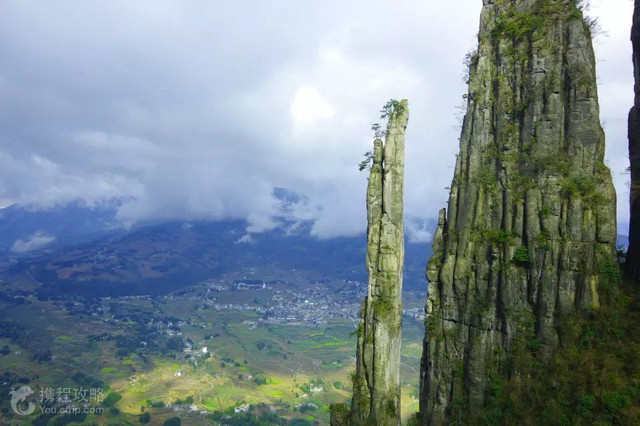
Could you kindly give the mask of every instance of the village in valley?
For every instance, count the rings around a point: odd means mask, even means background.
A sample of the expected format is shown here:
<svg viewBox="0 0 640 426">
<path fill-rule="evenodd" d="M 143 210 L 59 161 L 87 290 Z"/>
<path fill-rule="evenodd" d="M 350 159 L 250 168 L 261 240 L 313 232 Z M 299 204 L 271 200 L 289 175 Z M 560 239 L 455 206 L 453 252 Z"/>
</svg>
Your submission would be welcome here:
<svg viewBox="0 0 640 426">
<path fill-rule="evenodd" d="M 326 423 L 329 404 L 346 400 L 351 389 L 350 374 L 355 363 L 354 342 L 360 303 L 366 292 L 366 283 L 357 280 L 318 278 L 303 279 L 293 273 L 260 279 L 261 273 L 250 268 L 243 272 L 207 279 L 163 295 L 138 295 L 91 297 L 74 296 L 50 297 L 38 294 L 38 286 L 29 291 L 5 286 L 0 306 L 20 321 L 3 321 L 0 336 L 3 363 L 15 365 L 11 377 L 5 377 L 6 386 L 20 380 L 31 384 L 36 391 L 63 382 L 72 388 L 88 383 L 104 390 L 104 394 L 114 405 L 101 414 L 91 414 L 84 420 L 103 421 L 128 421 L 145 413 L 153 418 L 168 419 L 179 414 L 181 418 L 237 419 L 258 418 L 297 418 Z M 407 413 L 417 410 L 417 377 L 423 329 L 424 293 L 408 290 L 406 294 L 404 313 L 405 345 L 403 352 L 403 405 Z"/>
</svg>

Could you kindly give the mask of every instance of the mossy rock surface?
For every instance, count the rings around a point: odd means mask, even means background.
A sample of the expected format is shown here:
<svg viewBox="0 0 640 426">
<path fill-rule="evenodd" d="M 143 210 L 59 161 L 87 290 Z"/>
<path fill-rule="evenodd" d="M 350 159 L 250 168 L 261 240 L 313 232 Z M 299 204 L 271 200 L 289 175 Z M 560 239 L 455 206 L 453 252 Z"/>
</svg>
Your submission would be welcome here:
<svg viewBox="0 0 640 426">
<path fill-rule="evenodd" d="M 615 297 L 616 255 L 616 196 L 609 170 L 604 163 L 605 140 L 599 117 L 598 96 L 590 22 L 584 18 L 578 2 L 568 0 L 485 0 L 480 20 L 477 51 L 469 59 L 469 87 L 466 112 L 447 211 L 441 215 L 434 243 L 434 255 L 427 268 L 428 280 L 427 325 L 421 371 L 420 413 L 423 424 L 441 424 L 473 418 L 486 425 L 506 420 L 493 400 L 507 401 L 512 378 L 527 381 L 527 364 L 551 362 L 558 348 L 565 348 L 571 338 L 565 328 L 572 318 L 594 315 Z M 560 405 L 547 406 L 547 412 L 562 419 Z M 521 364 L 516 363 L 523 353 L 536 354 Z M 617 407 L 620 400 L 611 395 L 609 407 Z"/>
</svg>

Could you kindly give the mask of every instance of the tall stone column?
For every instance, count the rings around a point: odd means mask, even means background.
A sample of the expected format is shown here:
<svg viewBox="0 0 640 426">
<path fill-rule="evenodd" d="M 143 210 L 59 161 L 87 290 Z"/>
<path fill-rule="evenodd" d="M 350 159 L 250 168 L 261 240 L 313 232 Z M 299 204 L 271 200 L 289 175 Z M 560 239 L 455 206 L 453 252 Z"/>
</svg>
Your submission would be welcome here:
<svg viewBox="0 0 640 426">
<path fill-rule="evenodd" d="M 354 379 L 351 412 L 351 425 L 371 424 L 382 425 L 401 424 L 399 371 L 402 334 L 402 303 L 401 299 L 404 256 L 403 200 L 405 135 L 409 114 L 407 101 L 403 100 L 395 106 L 389 119 L 385 142 L 377 138 L 374 143 L 373 160 L 367 190 L 367 215 L 368 223 L 367 238 L 368 242 L 366 264 L 369 278 L 367 295 L 362 304 L 357 347 L 357 364 Z"/>
<path fill-rule="evenodd" d="M 429 282 L 424 349 L 421 364 L 420 418 L 424 425 L 438 425 L 469 420 L 487 405 L 492 377 L 512 377 L 514 343 L 524 341 L 536 348 L 541 359 L 548 358 L 563 341 L 567 318 L 578 312 L 596 309 L 617 283 L 611 283 L 605 272 L 615 269 L 616 217 L 616 196 L 609 170 L 604 162 L 605 140 L 600 121 L 591 28 L 574 0 L 483 0 L 477 51 L 470 56 L 470 74 L 467 105 L 447 211 L 441 212 L 434 240 L 434 254 L 426 269 Z"/>
</svg>

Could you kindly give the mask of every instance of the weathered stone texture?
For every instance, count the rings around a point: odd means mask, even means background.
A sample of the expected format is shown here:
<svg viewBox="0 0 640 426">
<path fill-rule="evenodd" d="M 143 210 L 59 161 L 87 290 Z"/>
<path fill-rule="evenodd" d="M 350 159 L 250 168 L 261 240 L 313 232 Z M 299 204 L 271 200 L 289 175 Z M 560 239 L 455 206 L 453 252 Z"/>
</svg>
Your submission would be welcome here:
<svg viewBox="0 0 640 426">
<path fill-rule="evenodd" d="M 471 58 L 467 108 L 447 211 L 442 211 L 434 241 L 434 254 L 427 267 L 429 286 L 425 340 L 421 369 L 420 413 L 423 424 L 444 424 L 447 418 L 477 412 L 486 404 L 490 376 L 514 374 L 508 363 L 515 337 L 519 332 L 536 341 L 545 357 L 563 340 L 563 319 L 574 312 L 597 308 L 600 302 L 601 266 L 614 260 L 616 232 L 615 194 L 609 170 L 604 163 L 604 133 L 600 124 L 594 59 L 590 30 L 575 2 L 562 0 L 484 0 L 480 23 L 479 48 Z"/>
<path fill-rule="evenodd" d="M 633 22 L 631 38 L 633 50 L 633 59 L 635 83 L 635 102 L 629 114 L 629 125 L 628 129 L 629 143 L 630 171 L 631 175 L 630 198 L 630 213 L 629 246 L 627 256 L 626 269 L 628 274 L 640 282 L 640 0 L 635 0 Z"/>
<path fill-rule="evenodd" d="M 400 390 L 399 379 L 402 309 L 401 296 L 404 255 L 403 200 L 404 166 L 404 138 L 409 115 L 407 101 L 403 100 L 396 106 L 389 119 L 385 142 L 377 138 L 374 143 L 374 156 L 367 191 L 368 242 L 366 263 L 369 279 L 367 296 L 362 305 L 357 347 L 357 362 L 351 410 L 351 423 L 355 425 L 370 424 L 391 425 L 400 423 Z"/>
</svg>

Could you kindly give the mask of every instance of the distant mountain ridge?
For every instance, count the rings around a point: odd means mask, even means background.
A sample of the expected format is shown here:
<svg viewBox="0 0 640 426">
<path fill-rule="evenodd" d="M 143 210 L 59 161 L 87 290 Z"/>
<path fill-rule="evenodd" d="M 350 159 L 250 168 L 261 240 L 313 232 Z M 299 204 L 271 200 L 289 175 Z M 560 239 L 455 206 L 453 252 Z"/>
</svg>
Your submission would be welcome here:
<svg viewBox="0 0 640 426">
<path fill-rule="evenodd" d="M 80 243 L 93 240 L 108 235 L 124 234 L 126 232 L 122 226 L 116 219 L 116 213 L 120 202 L 114 201 L 93 207 L 87 205 L 81 201 L 75 201 L 66 205 L 47 209 L 34 209 L 16 204 L 11 205 L 0 210 L 0 251 L 12 252 L 16 254 L 21 254 L 40 249 L 54 249 L 67 245 Z"/>
<path fill-rule="evenodd" d="M 28 212 L 14 206 L 0 211 L 0 248 L 8 252 L 5 256 L 17 256 L 11 250 L 16 241 L 38 232 L 56 237 L 49 244 L 5 265 L 3 277 L 6 282 L 39 284 L 38 293 L 45 298 L 74 294 L 89 296 L 115 296 L 141 294 L 163 294 L 204 279 L 228 277 L 242 278 L 246 276 L 253 278 L 291 281 L 304 280 L 340 279 L 366 282 L 365 261 L 366 235 L 320 240 L 310 235 L 311 224 L 305 224 L 286 231 L 279 228 L 262 233 L 246 234 L 247 223 L 243 220 L 170 222 L 142 226 L 129 231 L 114 226 L 115 209 L 99 210 L 74 204 L 58 211 Z M 425 261 L 431 254 L 430 243 L 413 243 L 406 241 L 405 287 L 409 289 L 427 289 L 424 275 Z"/>
</svg>

